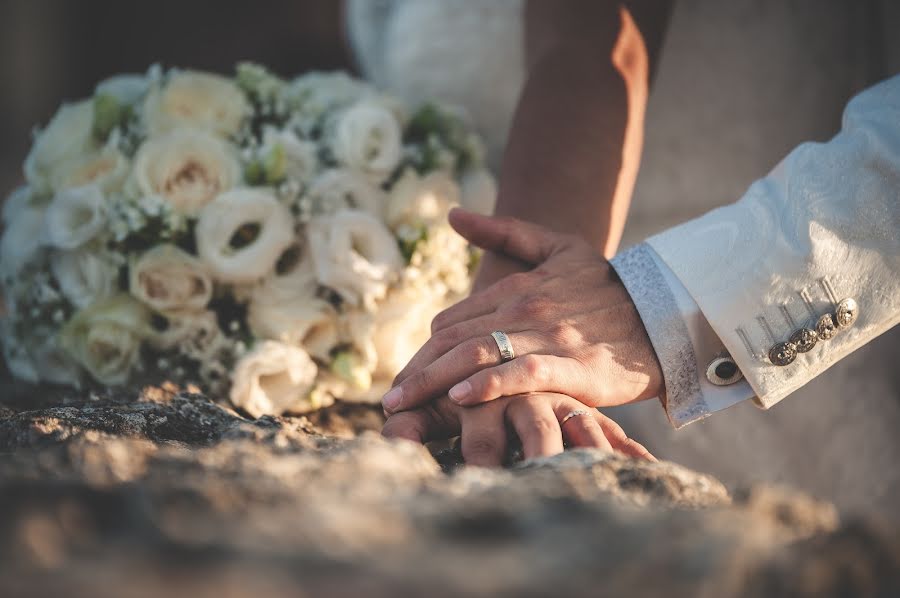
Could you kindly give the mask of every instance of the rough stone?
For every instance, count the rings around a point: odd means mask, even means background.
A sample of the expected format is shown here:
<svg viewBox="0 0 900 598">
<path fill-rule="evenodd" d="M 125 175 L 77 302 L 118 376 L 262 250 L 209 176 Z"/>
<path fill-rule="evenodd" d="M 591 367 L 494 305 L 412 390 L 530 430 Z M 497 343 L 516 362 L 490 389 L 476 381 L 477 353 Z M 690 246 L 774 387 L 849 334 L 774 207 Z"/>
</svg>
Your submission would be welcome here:
<svg viewBox="0 0 900 598">
<path fill-rule="evenodd" d="M 862 517 L 841 526 L 832 506 L 786 489 L 758 487 L 730 493 L 716 479 L 669 463 L 648 463 L 598 451 L 575 451 L 498 470 L 458 467 L 447 474 L 425 447 L 385 440 L 370 430 L 381 423 L 376 409 L 343 404 L 317 416 L 249 419 L 200 395 L 168 387 L 81 398 L 72 395 L 31 402 L 19 395 L 0 404 L 0 591 L 2 596 L 383 596 L 597 596 L 897 596 L 900 547 L 897 531 Z"/>
</svg>

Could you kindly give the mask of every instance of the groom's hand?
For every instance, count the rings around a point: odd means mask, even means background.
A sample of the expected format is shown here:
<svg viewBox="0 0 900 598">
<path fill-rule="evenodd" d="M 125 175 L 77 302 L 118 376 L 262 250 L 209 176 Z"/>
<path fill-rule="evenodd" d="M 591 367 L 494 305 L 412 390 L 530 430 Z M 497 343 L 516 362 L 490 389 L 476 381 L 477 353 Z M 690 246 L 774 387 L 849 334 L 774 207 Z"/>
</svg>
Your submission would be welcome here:
<svg viewBox="0 0 900 598">
<path fill-rule="evenodd" d="M 531 393 L 526 395 L 508 397 L 482 405 L 466 408 L 461 407 L 444 397 L 418 409 L 398 413 L 389 417 L 383 428 L 383 435 L 390 438 L 403 438 L 421 443 L 460 435 L 462 454 L 467 464 L 487 467 L 502 465 L 506 455 L 509 432 L 519 437 L 525 459 L 553 455 L 563 451 L 563 443 L 573 448 L 597 448 L 619 452 L 631 457 L 656 461 L 654 457 L 639 443 L 629 438 L 619 425 L 595 409 L 590 409 L 568 396 L 552 393 Z"/>
<path fill-rule="evenodd" d="M 589 406 L 611 406 L 659 396 L 663 382 L 659 364 L 633 302 L 607 261 L 579 237 L 559 234 L 515 219 L 482 216 L 456 209 L 450 215 L 451 225 L 474 245 L 533 265 L 532 271 L 510 275 L 439 314 L 432 323 L 432 336 L 395 379 L 393 388 L 382 399 L 388 414 L 415 408 L 448 393 L 453 402 L 467 407 L 502 397 L 536 391 L 562 392 Z M 491 331 L 505 331 L 515 351 L 516 358 L 504 363 Z"/>
</svg>

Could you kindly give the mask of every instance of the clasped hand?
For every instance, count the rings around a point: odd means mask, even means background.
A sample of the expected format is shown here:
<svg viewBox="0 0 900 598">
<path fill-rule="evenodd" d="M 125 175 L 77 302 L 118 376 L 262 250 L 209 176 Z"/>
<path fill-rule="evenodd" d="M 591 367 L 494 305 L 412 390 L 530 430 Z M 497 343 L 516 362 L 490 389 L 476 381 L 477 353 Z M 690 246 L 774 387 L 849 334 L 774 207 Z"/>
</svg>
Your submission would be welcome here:
<svg viewBox="0 0 900 598">
<path fill-rule="evenodd" d="M 539 226 L 508 218 L 486 217 L 456 209 L 449 215 L 452 226 L 475 246 L 522 261 L 532 269 L 511 274 L 439 314 L 432 323 L 432 336 L 398 375 L 391 390 L 383 398 L 384 411 L 390 416 L 384 434 L 426 441 L 430 434 L 446 432 L 462 427 L 463 453 L 468 461 L 494 465 L 505 441 L 504 414 L 527 412 L 531 428 L 541 428 L 557 439 L 528 443 L 515 421 L 511 422 L 523 443 L 526 458 L 563 450 L 556 405 L 598 407 L 618 405 L 657 396 L 662 388 L 662 375 L 653 349 L 632 301 L 607 261 L 581 238 L 552 232 Z M 580 417 L 574 444 L 618 448 L 641 457 L 647 451 L 626 437 L 618 426 L 597 412 L 597 417 Z M 504 330 L 516 351 L 516 358 L 503 363 L 491 331 Z M 474 417 L 479 421 L 468 425 L 479 430 L 475 443 L 467 442 L 466 423 Z M 493 441 L 484 442 L 482 428 L 493 429 Z M 486 407 L 503 396 L 502 406 Z M 641 450 L 622 449 L 636 444 Z M 586 433 L 580 429 L 586 425 L 593 431 Z M 486 443 L 491 450 L 476 449 Z"/>
</svg>

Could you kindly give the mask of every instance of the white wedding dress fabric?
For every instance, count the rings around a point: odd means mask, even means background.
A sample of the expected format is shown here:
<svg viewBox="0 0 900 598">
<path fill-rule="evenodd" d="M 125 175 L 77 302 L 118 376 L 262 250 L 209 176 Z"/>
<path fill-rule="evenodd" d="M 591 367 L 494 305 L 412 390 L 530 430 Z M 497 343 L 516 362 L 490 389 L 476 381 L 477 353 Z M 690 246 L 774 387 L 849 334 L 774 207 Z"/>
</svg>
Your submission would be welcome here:
<svg viewBox="0 0 900 598">
<path fill-rule="evenodd" d="M 900 70 L 900 48 L 893 33 L 900 29 L 900 5 L 889 0 L 732 0 L 682 0 L 676 2 L 648 107 L 644 155 L 622 247 L 741 198 L 753 181 L 766 175 L 789 152 L 804 141 L 826 141 L 839 130 L 841 114 L 850 96 Z M 900 330 L 894 329 L 853 353 L 766 412 L 747 401 L 675 433 L 654 401 L 607 411 L 658 456 L 713 473 L 734 486 L 760 481 L 782 482 L 830 500 L 846 511 L 874 510 L 899 521 L 900 458 Z M 349 0 L 346 25 L 363 71 L 376 83 L 411 99 L 444 98 L 464 107 L 488 140 L 492 165 L 498 166 L 514 107 L 525 78 L 523 0 Z"/>
</svg>

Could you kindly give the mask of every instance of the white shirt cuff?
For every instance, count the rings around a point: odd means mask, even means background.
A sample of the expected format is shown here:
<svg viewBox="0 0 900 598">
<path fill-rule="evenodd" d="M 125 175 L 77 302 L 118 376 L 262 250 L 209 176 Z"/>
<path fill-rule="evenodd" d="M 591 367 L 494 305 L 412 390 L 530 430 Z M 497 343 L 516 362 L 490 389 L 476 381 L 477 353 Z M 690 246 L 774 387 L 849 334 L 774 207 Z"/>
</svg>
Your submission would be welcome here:
<svg viewBox="0 0 900 598">
<path fill-rule="evenodd" d="M 685 287 L 649 245 L 643 243 L 618 254 L 611 262 L 635 304 L 659 360 L 665 382 L 666 393 L 663 402 L 669 419 L 677 429 L 754 396 L 754 392 L 747 381 L 742 378 L 730 384 L 714 384 L 707 375 L 707 371 L 716 359 L 727 355 L 726 349 Z"/>
</svg>

